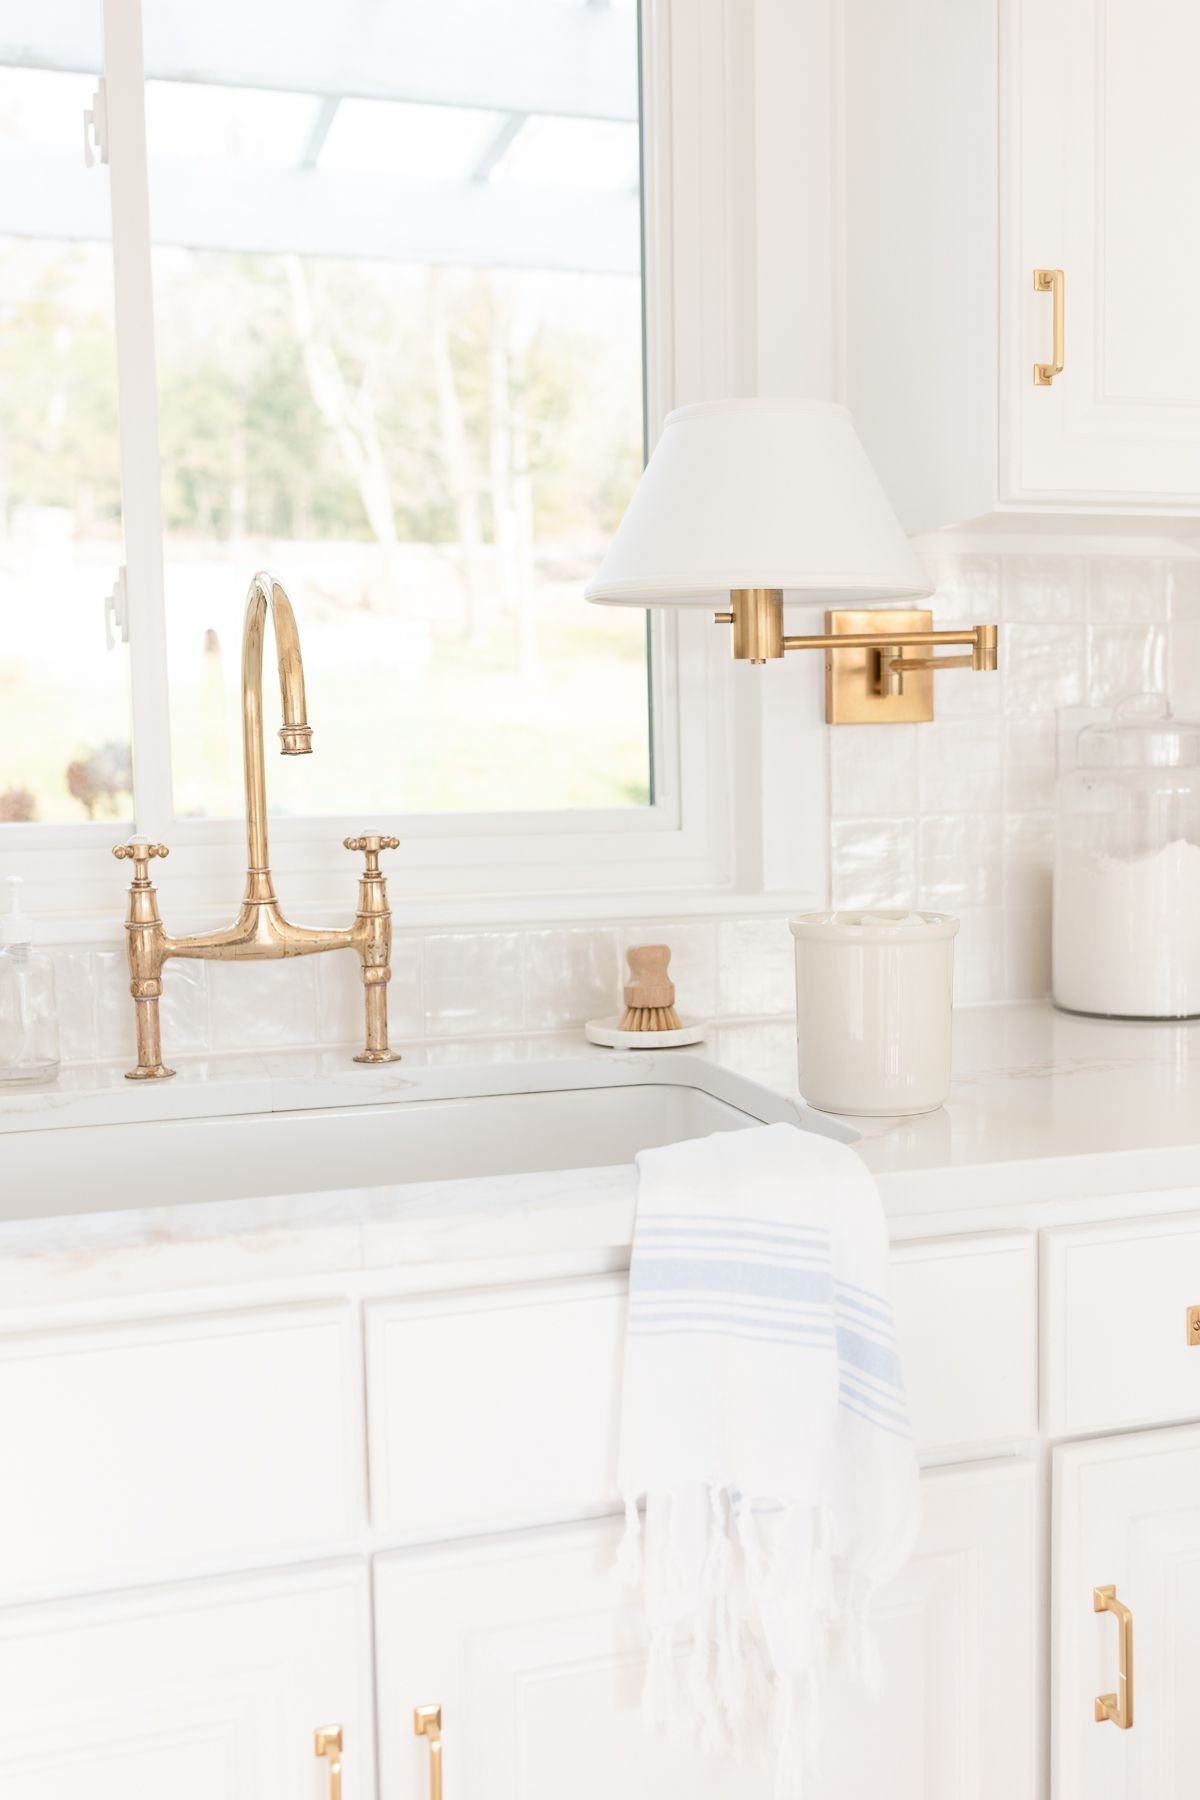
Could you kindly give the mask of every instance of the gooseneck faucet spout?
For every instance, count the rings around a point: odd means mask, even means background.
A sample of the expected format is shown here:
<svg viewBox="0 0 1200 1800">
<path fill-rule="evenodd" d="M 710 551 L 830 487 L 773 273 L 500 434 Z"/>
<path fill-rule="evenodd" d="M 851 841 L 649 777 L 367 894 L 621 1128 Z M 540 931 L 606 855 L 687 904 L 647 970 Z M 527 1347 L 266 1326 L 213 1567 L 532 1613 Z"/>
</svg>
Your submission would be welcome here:
<svg viewBox="0 0 1200 1800">
<path fill-rule="evenodd" d="M 388 1043 L 386 990 L 390 977 L 391 918 L 378 856 L 382 850 L 399 847 L 397 838 L 365 833 L 345 840 L 345 847 L 365 852 L 356 916 L 351 926 L 326 929 L 296 926 L 282 916 L 269 865 L 262 709 L 264 642 L 268 613 L 273 623 L 282 703 L 281 750 L 286 755 L 310 753 L 312 732 L 307 720 L 302 656 L 293 608 L 282 585 L 268 573 L 255 574 L 247 595 L 241 667 L 245 796 L 248 861 L 245 893 L 239 915 L 231 926 L 207 933 L 175 938 L 166 933 L 158 913 L 157 894 L 149 873 L 151 859 L 168 855 L 167 847 L 136 837 L 113 853 L 135 864 L 125 925 L 137 1030 L 138 1059 L 129 1079 L 167 1078 L 175 1072 L 162 1063 L 158 1009 L 164 963 L 173 957 L 207 960 L 262 961 L 350 948 L 359 955 L 364 992 L 366 1043 L 355 1061 L 381 1064 L 399 1059 Z"/>
<path fill-rule="evenodd" d="M 262 572 L 255 575 L 248 591 L 243 633 L 241 681 L 242 689 L 244 776 L 249 876 L 262 875 L 270 886 L 266 804 L 262 696 L 265 628 L 269 612 L 274 629 L 282 705 L 281 753 L 285 755 L 311 754 L 312 731 L 307 719 L 303 663 L 299 637 L 292 605 L 280 582 Z M 256 898 L 274 898 L 262 892 Z"/>
</svg>

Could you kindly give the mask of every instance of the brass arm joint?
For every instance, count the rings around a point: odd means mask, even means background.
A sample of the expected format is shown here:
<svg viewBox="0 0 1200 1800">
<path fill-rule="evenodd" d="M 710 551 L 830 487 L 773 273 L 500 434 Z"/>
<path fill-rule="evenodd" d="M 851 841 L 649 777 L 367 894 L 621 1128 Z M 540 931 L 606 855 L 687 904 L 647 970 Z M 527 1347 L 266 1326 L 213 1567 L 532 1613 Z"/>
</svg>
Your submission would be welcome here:
<svg viewBox="0 0 1200 1800">
<path fill-rule="evenodd" d="M 788 651 L 823 650 L 826 660 L 826 719 L 828 723 L 921 721 L 933 719 L 933 674 L 946 669 L 969 668 L 977 672 L 994 672 L 998 666 L 998 628 L 991 623 L 946 630 L 933 629 L 932 614 L 925 610 L 828 610 L 824 634 L 788 635 L 783 631 L 783 597 L 780 589 L 733 590 L 730 610 L 715 613 L 715 621 L 732 625 L 732 649 L 735 659 L 762 663 L 783 657 Z M 943 657 L 902 654 L 906 651 L 962 646 L 968 654 Z"/>
</svg>

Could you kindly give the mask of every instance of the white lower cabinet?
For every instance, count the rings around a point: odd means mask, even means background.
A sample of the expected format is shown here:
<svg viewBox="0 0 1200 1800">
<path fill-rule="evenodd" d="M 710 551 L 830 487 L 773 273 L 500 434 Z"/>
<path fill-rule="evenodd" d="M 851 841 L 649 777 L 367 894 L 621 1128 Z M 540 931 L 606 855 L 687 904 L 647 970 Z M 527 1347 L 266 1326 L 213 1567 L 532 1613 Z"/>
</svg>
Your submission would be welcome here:
<svg viewBox="0 0 1200 1800">
<path fill-rule="evenodd" d="M 1053 1796 L 1059 1800 L 1192 1800 L 1200 1775 L 1200 1427 L 1189 1427 L 1076 1443 L 1059 1449 L 1055 1454 L 1053 1632 Z M 1111 1587 L 1130 1615 L 1131 1724 L 1127 1730 L 1096 1716 L 1098 1696 L 1121 1695 L 1121 1624 L 1114 1611 L 1095 1611 L 1095 1590 Z"/>
<path fill-rule="evenodd" d="M 0 1800 L 330 1800 L 331 1768 L 314 1751 L 314 1730 L 339 1724 L 344 1736 L 344 1800 L 372 1800 L 374 1785 L 369 1576 L 364 1562 L 337 1564 L 266 1576 L 135 1591 L 118 1597 L 0 1611 Z"/>
<path fill-rule="evenodd" d="M 429 1749 L 412 1731 L 415 1707 L 441 1706 L 446 1800 L 661 1800 L 758 1800 L 772 1793 L 766 1772 L 672 1746 L 646 1731 L 641 1720 L 642 1642 L 635 1609 L 614 1590 L 611 1572 L 619 1527 L 609 1522 L 522 1532 L 395 1553 L 377 1559 L 375 1576 L 381 1800 L 426 1800 L 430 1793 Z M 828 1709 L 820 1800 L 1009 1800 L 1032 1791 L 1033 1546 L 1034 1476 L 1029 1463 L 1003 1461 L 932 1473 L 925 1478 L 925 1522 L 917 1555 L 899 1580 L 879 1599 L 878 1626 L 885 1680 L 879 1698 L 839 1692 Z"/>
<path fill-rule="evenodd" d="M 445 1800 L 770 1800 L 770 1771 L 662 1742 L 640 1719 L 644 1653 L 637 1606 L 613 1585 L 615 1476 L 625 1284 L 619 1274 L 542 1277 L 526 1263 L 488 1286 L 418 1294 L 331 1275 L 299 1303 L 221 1304 L 191 1313 L 61 1308 L 50 1328 L 0 1331 L 0 1522 L 0 1800 L 336 1800 L 333 1768 L 313 1751 L 318 1727 L 342 1727 L 345 1800 L 433 1800 L 430 1738 L 413 1735 L 414 1708 L 441 1707 Z M 828 1695 L 814 1800 L 1193 1800 L 1200 1746 L 1200 1361 L 1189 1314 L 1199 1303 L 1200 1212 L 1162 1215 L 1162 1196 L 1131 1197 L 1127 1218 L 910 1241 L 894 1251 L 896 1311 L 920 1453 L 940 1461 L 923 1475 L 924 1528 L 911 1563 L 876 1603 L 883 1681 L 878 1695 L 840 1689 Z M 1119 1606 L 1133 1611 L 1133 1728 L 1095 1721 L 1096 1696 L 1119 1693 Z M 1040 1522 L 1054 1453 L 1053 1646 L 1048 1648 Z M 1044 1738 L 1046 1662 L 1051 1663 L 1053 1782 Z M 1116 1432 L 1156 1427 L 1053 1447 L 1055 1434 Z M 1095 1590 L 1114 1589 L 1112 1609 L 1094 1611 Z"/>
</svg>

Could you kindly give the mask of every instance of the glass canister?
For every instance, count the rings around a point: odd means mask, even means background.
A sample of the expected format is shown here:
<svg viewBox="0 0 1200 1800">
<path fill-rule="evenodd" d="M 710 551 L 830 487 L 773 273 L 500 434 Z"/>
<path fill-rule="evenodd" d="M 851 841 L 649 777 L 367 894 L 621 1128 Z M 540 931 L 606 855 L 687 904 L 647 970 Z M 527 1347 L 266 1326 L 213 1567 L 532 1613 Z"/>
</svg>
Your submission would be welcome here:
<svg viewBox="0 0 1200 1800">
<path fill-rule="evenodd" d="M 1060 776 L 1053 890 L 1053 998 L 1068 1011 L 1110 1017 L 1159 1019 L 1200 1017 L 1200 722 L 1174 719 L 1164 697 L 1140 694 L 1120 704 L 1110 723 L 1089 725 L 1078 735 L 1076 767 Z"/>
</svg>

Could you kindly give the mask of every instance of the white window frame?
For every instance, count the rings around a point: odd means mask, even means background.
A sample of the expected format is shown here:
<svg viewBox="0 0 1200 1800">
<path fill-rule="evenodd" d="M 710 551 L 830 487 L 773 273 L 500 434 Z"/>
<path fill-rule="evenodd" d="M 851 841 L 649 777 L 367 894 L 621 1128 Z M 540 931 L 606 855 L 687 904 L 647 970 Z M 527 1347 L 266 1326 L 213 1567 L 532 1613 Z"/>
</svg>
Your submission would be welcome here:
<svg viewBox="0 0 1200 1800">
<path fill-rule="evenodd" d="M 763 766 L 768 756 L 797 747 L 790 719 L 806 683 L 793 680 L 764 699 L 763 671 L 731 670 L 727 639 L 703 612 L 651 613 L 654 799 L 642 809 L 272 818 L 272 859 L 287 910 L 303 919 L 344 912 L 354 872 L 340 840 L 363 827 L 389 831 L 403 840 L 391 863 L 393 907 L 403 922 L 585 913 L 727 909 L 733 895 L 778 907 L 783 893 L 807 902 L 821 890 L 823 854 L 812 829 L 824 804 L 823 752 L 800 800 Z M 744 104 L 754 56 L 753 9 L 745 0 L 641 0 L 647 414 L 652 442 L 672 405 L 754 391 L 753 98 Z M 245 859 L 243 821 L 178 819 L 173 811 L 140 0 L 102 0 L 116 298 L 123 512 L 129 608 L 135 817 L 140 831 L 171 846 L 163 906 L 172 922 L 224 918 L 236 906 Z M 122 881 L 111 860 L 111 823 L 4 826 L 0 854 L 31 883 L 31 900 L 59 914 L 63 938 L 88 936 L 88 918 L 111 916 Z M 782 848 L 769 842 L 768 818 L 797 836 Z"/>
</svg>

